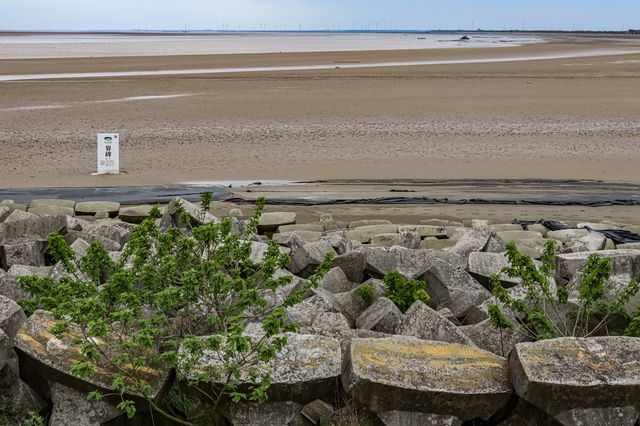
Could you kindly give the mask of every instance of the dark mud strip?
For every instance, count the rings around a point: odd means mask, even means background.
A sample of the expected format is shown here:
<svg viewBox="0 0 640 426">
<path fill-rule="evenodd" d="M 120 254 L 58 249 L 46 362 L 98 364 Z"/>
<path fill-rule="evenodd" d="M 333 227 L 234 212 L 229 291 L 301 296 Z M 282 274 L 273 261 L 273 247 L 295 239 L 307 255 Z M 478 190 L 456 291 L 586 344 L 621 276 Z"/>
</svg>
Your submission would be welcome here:
<svg viewBox="0 0 640 426">
<path fill-rule="evenodd" d="M 212 191 L 214 200 L 219 201 L 229 196 L 230 192 L 227 188 L 220 186 L 205 186 L 177 185 L 175 186 L 152 186 L 130 187 L 90 187 L 68 188 L 42 188 L 0 189 L 0 199 L 11 199 L 18 203 L 28 204 L 34 199 L 69 199 L 77 202 L 86 201 L 112 201 L 124 204 L 146 204 L 167 203 L 177 196 L 189 201 L 198 201 L 202 192 Z"/>
<path fill-rule="evenodd" d="M 538 205 L 561 206 L 587 206 L 591 207 L 620 205 L 621 206 L 640 205 L 640 200 L 615 199 L 597 200 L 578 200 L 569 198 L 558 200 L 514 200 L 492 199 L 451 199 L 445 198 L 441 199 L 425 197 L 378 197 L 380 198 L 356 199 L 319 199 L 315 200 L 305 199 L 267 199 L 266 204 L 273 205 L 311 206 L 330 205 L 370 204 L 387 205 L 431 204 L 474 205 Z M 241 198 L 239 197 L 231 197 L 224 201 L 237 204 L 250 204 L 255 203 L 255 200 Z"/>
<path fill-rule="evenodd" d="M 640 184 L 632 183 L 618 183 L 595 181 L 553 180 L 455 180 L 439 181 L 417 180 L 328 180 L 311 182 L 307 184 L 329 185 L 338 192 L 341 185 L 348 185 L 352 193 L 354 188 L 360 185 L 368 192 L 380 192 L 380 197 L 362 198 L 328 198 L 322 195 L 299 197 L 293 196 L 288 198 L 281 193 L 276 197 L 267 197 L 267 204 L 278 205 L 292 205 L 371 204 L 391 205 L 396 204 L 464 204 L 477 205 L 482 204 L 513 205 L 589 206 L 640 205 Z M 254 200 L 240 197 L 226 198 L 226 201 L 236 203 L 250 203 Z"/>
<path fill-rule="evenodd" d="M 322 194 L 310 196 L 299 191 L 307 185 L 274 186 L 280 190 L 272 196 L 268 190 L 275 185 L 267 185 L 263 190 L 260 182 L 250 185 L 248 192 L 257 195 L 250 198 L 233 196 L 229 189 L 219 185 L 188 185 L 125 187 L 0 189 L 0 199 L 12 199 L 16 202 L 28 204 L 33 199 L 43 198 L 68 199 L 79 201 L 115 201 L 125 204 L 165 203 L 178 196 L 190 201 L 197 201 L 201 193 L 207 191 L 213 192 L 214 200 L 241 204 L 254 203 L 256 197 L 261 195 L 265 196 L 267 204 L 299 206 L 362 204 L 396 205 L 407 204 L 430 204 L 479 205 L 483 204 L 506 205 L 595 206 L 640 205 L 640 184 L 591 181 L 511 180 L 465 180 L 443 181 L 411 180 L 328 180 L 324 181 L 302 182 L 311 185 L 329 185 L 339 193 L 343 184 L 352 194 L 362 186 L 362 192 L 380 194 L 380 196 L 365 198 L 332 198 Z"/>
</svg>

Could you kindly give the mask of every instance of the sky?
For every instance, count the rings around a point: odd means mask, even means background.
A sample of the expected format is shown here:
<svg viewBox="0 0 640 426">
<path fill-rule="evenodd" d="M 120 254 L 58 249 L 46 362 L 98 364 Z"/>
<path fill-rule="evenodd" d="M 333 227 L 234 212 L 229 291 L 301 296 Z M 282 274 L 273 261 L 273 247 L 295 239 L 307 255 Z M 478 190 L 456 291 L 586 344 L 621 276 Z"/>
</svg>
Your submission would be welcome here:
<svg viewBox="0 0 640 426">
<path fill-rule="evenodd" d="M 0 0 L 0 30 L 169 30 L 226 29 L 230 30 L 269 29 L 273 30 L 324 29 L 490 29 L 538 29 L 623 30 L 640 27 L 640 0 L 438 0 L 164 0 Z"/>
</svg>

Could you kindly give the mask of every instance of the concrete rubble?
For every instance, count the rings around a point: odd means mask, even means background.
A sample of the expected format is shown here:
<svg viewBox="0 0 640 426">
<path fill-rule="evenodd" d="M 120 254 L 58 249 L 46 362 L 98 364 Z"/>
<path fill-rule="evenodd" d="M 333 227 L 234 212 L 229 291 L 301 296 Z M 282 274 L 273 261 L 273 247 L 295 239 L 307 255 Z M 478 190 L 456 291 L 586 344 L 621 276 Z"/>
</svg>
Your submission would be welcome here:
<svg viewBox="0 0 640 426">
<path fill-rule="evenodd" d="M 286 308 L 286 320 L 298 324 L 299 331 L 287 334 L 288 343 L 274 361 L 258 367 L 272 376 L 266 405 L 248 401 L 221 404 L 219 415 L 232 425 L 298 425 L 343 424 L 336 420 L 357 417 L 376 424 L 395 426 L 484 424 L 491 425 L 635 425 L 640 417 L 640 339 L 621 336 L 553 339 L 534 342 L 515 330 L 494 328 L 489 317 L 489 305 L 500 303 L 491 295 L 491 276 L 498 274 L 501 286 L 520 302 L 528 297 L 520 279 L 506 276 L 501 270 L 509 264 L 504 249 L 510 241 L 523 253 L 539 259 L 546 243 L 553 240 L 558 248 L 551 286 L 567 286 L 572 304 L 577 297 L 579 283 L 589 256 L 594 253 L 612 258 L 613 273 L 605 287 L 605 300 L 612 300 L 640 271 L 640 245 L 616 244 L 598 232 L 611 224 L 584 223 L 591 229 L 552 231 L 539 224 L 523 226 L 480 218 L 459 222 L 431 217 L 412 224 L 366 219 L 340 223 L 327 214 L 313 223 L 300 223 L 295 212 L 269 211 L 260 218 L 257 235 L 250 235 L 251 260 L 261 263 L 269 244 L 275 244 L 292 259 L 288 265 L 279 265 L 275 277 L 291 277 L 292 283 L 268 294 L 269 307 L 281 303 L 303 285 L 328 255 L 334 256 L 330 270 L 299 304 Z M 91 244 L 102 243 L 114 260 L 119 258 L 136 226 L 149 217 L 152 205 L 127 206 L 111 203 L 43 199 L 24 206 L 8 203 L 0 204 L 0 401 L 10 404 L 16 414 L 24 417 L 33 410 L 46 416 L 50 425 L 74 424 L 83 425 L 119 424 L 124 419 L 112 401 L 87 401 L 86 392 L 98 389 L 108 393 L 115 372 L 104 368 L 85 380 L 74 375 L 70 368 L 79 355 L 71 342 L 80 332 L 73 326 L 59 337 L 51 332 L 56 320 L 50 311 L 37 310 L 28 317 L 19 303 L 30 296 L 19 284 L 20 277 L 33 276 L 59 281 L 64 275 L 48 253 L 47 239 L 52 232 L 61 233 L 78 259 L 85 256 Z M 174 205 L 163 206 L 157 223 L 163 231 L 174 226 L 187 236 L 190 228 L 221 221 L 210 212 L 202 212 L 198 204 L 179 200 L 192 219 L 182 224 Z M 390 271 L 423 284 L 430 302 L 414 301 L 405 313 L 399 309 L 383 280 Z M 148 368 L 152 399 L 164 404 L 170 386 L 185 384 L 189 377 L 159 365 Z M 229 210 L 235 233 L 248 225 L 242 209 Z M 625 301 L 624 312 L 634 316 L 640 305 L 640 295 Z M 204 367 L 221 362 L 213 353 L 203 357 Z M 250 322 L 246 330 L 260 330 L 260 323 Z M 203 337 L 213 332 L 205 327 L 198 335 Z M 135 401 L 143 399 L 141 394 L 131 394 Z"/>
</svg>

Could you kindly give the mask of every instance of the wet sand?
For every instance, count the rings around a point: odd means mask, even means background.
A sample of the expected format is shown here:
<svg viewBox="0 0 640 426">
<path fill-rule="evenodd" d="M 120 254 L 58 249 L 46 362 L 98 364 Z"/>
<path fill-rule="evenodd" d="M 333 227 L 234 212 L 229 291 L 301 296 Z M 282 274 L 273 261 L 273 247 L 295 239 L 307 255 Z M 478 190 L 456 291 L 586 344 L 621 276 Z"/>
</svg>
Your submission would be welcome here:
<svg viewBox="0 0 640 426">
<path fill-rule="evenodd" d="M 507 48 L 265 54 L 0 60 L 0 75 L 17 74 L 72 73 L 335 64 L 336 69 L 225 74 L 139 76 L 0 82 L 0 187 L 152 185 L 204 180 L 312 179 L 455 179 L 520 178 L 579 179 L 640 182 L 640 52 L 602 56 L 603 52 L 640 51 L 640 38 L 608 39 L 556 37 L 543 44 Z M 121 156 L 122 175 L 95 177 L 95 134 L 101 131 L 119 131 L 122 139 Z M 474 60 L 478 59 L 554 55 L 580 52 L 583 57 L 529 61 L 346 69 L 340 65 L 385 62 Z"/>
</svg>

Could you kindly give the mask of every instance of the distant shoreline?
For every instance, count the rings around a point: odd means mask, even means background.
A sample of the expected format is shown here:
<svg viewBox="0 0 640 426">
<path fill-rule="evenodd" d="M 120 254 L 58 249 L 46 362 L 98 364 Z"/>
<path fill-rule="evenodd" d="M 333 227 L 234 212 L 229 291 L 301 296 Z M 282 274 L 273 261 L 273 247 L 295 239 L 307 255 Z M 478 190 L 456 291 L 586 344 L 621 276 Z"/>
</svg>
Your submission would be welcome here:
<svg viewBox="0 0 640 426">
<path fill-rule="evenodd" d="M 638 38 L 640 34 L 629 33 L 629 30 L 623 31 L 592 31 L 588 30 L 578 31 L 552 30 L 469 30 L 462 29 L 452 30 L 426 30 L 408 29 L 386 30 L 324 30 L 318 29 L 298 30 L 218 30 L 209 30 L 84 30 L 69 30 L 35 31 L 31 30 L 23 31 L 0 30 L 0 36 L 11 35 L 46 35 L 50 34 L 69 35 L 120 35 L 139 35 L 143 36 L 166 35 L 215 35 L 234 34 L 238 35 L 245 34 L 311 34 L 315 33 L 324 34 L 438 34 L 514 34 L 524 35 L 547 34 L 572 35 L 625 35 Z"/>
</svg>

